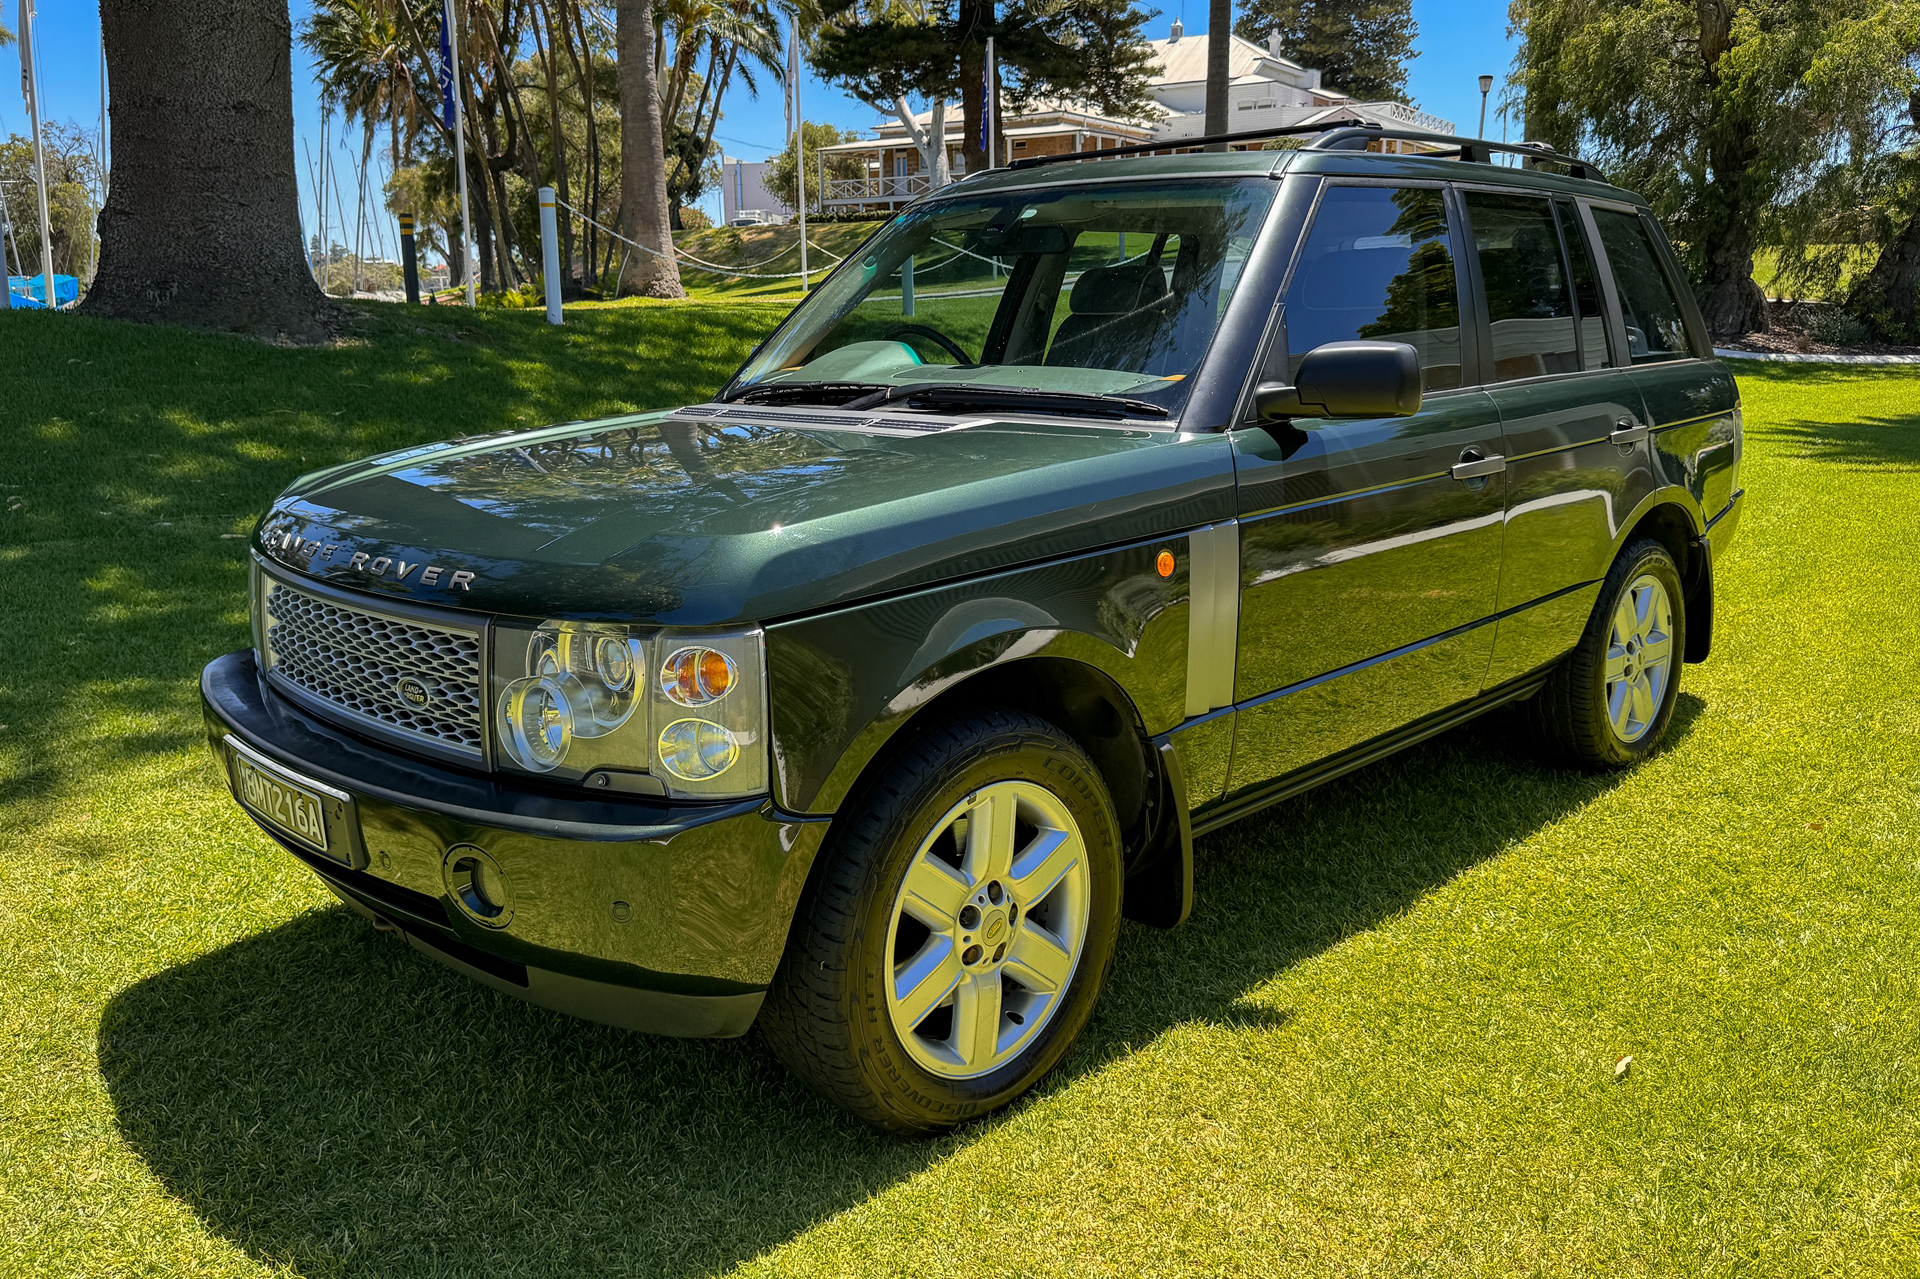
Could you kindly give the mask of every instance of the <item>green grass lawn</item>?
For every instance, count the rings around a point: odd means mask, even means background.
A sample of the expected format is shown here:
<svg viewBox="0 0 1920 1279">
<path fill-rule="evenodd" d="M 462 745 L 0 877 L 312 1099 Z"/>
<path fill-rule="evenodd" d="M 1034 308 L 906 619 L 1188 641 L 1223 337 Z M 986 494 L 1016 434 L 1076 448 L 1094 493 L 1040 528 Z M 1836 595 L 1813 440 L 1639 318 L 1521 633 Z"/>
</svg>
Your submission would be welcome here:
<svg viewBox="0 0 1920 1279">
<path fill-rule="evenodd" d="M 1502 721 L 1467 728 L 1200 842 L 1196 915 L 1173 934 L 1127 926 L 1109 991 L 1083 1048 L 1027 1103 L 940 1142 L 897 1144 L 855 1127 L 796 1087 L 757 1041 L 669 1042 L 572 1021 L 479 989 L 359 922 L 233 808 L 202 744 L 194 676 L 208 658 L 246 644 L 242 533 L 288 477 L 322 463 L 412 441 L 692 399 L 715 387 L 782 308 L 690 304 L 599 308 L 552 330 L 537 315 L 375 307 L 366 341 L 313 351 L 33 313 L 0 316 L 0 830 L 0 1274 L 11 1275 L 925 1275 L 1876 1275 L 1920 1273 L 1920 1038 L 1913 957 L 1920 949 L 1920 605 L 1920 378 L 1903 371 L 1742 368 L 1749 434 L 1746 526 L 1722 568 L 1715 657 L 1689 669 L 1670 747 L 1634 774 L 1599 779 L 1530 764 Z"/>
</svg>

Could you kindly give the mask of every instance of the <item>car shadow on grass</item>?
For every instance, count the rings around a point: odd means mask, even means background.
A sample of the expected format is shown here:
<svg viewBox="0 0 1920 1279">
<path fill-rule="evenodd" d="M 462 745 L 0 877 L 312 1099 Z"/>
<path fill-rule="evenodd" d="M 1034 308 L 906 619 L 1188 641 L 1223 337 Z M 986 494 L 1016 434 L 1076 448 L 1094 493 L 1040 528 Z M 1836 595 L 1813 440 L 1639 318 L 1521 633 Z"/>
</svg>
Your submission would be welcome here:
<svg viewBox="0 0 1920 1279">
<path fill-rule="evenodd" d="M 99 1062 L 125 1141 L 206 1226 L 260 1260 L 302 1273 L 406 1277 L 430 1273 L 701 1275 L 754 1257 L 920 1171 L 1003 1121 L 994 1118 L 936 1142 L 899 1142 L 866 1131 L 802 1090 L 754 1038 L 683 1042 L 630 1034 L 530 1008 L 443 970 L 342 908 L 312 912 L 137 983 L 111 1000 L 99 1028 Z M 1494 718 L 1320 788 L 1200 843 L 1199 909 L 1173 933 L 1128 926 L 1101 1009 L 1082 1044 L 1026 1106 L 1070 1096 L 1078 1080 L 1172 1026 L 1197 1022 L 1282 1034 L 1293 1016 L 1253 993 L 1290 967 L 1401 912 L 1466 870 L 1596 799 L 1621 779 L 1548 768 L 1511 753 L 1509 724 Z M 1683 739 L 1705 708 L 1698 697 L 1681 696 L 1669 740 Z"/>
</svg>

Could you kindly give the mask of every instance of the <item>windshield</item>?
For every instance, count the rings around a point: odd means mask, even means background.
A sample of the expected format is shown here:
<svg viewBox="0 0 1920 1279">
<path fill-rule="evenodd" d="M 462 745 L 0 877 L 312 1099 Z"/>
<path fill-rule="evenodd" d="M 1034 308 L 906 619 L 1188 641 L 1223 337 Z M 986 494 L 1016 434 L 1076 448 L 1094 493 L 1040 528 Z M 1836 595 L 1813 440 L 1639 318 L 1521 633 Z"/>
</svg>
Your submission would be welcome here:
<svg viewBox="0 0 1920 1279">
<path fill-rule="evenodd" d="M 807 301 L 743 371 L 728 398 L 947 410 L 974 400 L 1042 411 L 1154 418 L 1178 414 L 1236 284 L 1277 184 L 1221 179 L 957 196 L 907 210 Z"/>
</svg>

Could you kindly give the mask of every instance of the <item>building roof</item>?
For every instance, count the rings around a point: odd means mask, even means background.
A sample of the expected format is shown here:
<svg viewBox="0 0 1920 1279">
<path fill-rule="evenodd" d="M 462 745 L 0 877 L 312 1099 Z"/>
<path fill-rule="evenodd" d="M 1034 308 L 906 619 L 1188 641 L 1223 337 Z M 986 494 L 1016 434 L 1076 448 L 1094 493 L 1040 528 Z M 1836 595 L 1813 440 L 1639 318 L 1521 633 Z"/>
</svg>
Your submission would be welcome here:
<svg viewBox="0 0 1920 1279">
<path fill-rule="evenodd" d="M 1236 35 L 1232 37 L 1229 49 L 1229 74 L 1232 81 L 1277 81 L 1301 88 L 1320 89 L 1320 73 L 1285 58 L 1267 47 Z M 1154 88 L 1183 84 L 1204 83 L 1207 77 L 1208 37 L 1203 35 L 1146 42 L 1158 66 L 1150 82 Z"/>
</svg>

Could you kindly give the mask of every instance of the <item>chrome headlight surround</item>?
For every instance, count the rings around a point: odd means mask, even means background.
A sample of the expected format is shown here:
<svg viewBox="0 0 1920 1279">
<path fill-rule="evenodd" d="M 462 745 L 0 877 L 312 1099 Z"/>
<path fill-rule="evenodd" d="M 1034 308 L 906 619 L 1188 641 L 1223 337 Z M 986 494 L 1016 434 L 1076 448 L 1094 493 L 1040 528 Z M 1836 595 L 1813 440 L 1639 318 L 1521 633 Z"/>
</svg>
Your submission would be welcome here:
<svg viewBox="0 0 1920 1279">
<path fill-rule="evenodd" d="M 767 790 L 765 665 L 760 631 L 646 633 L 618 624 L 548 621 L 535 624 L 500 621 L 494 626 L 490 713 L 497 768 L 614 791 L 664 793 L 679 798 L 739 798 Z M 687 679 L 668 679 L 664 669 L 684 670 L 688 652 L 707 655 Z"/>
</svg>

